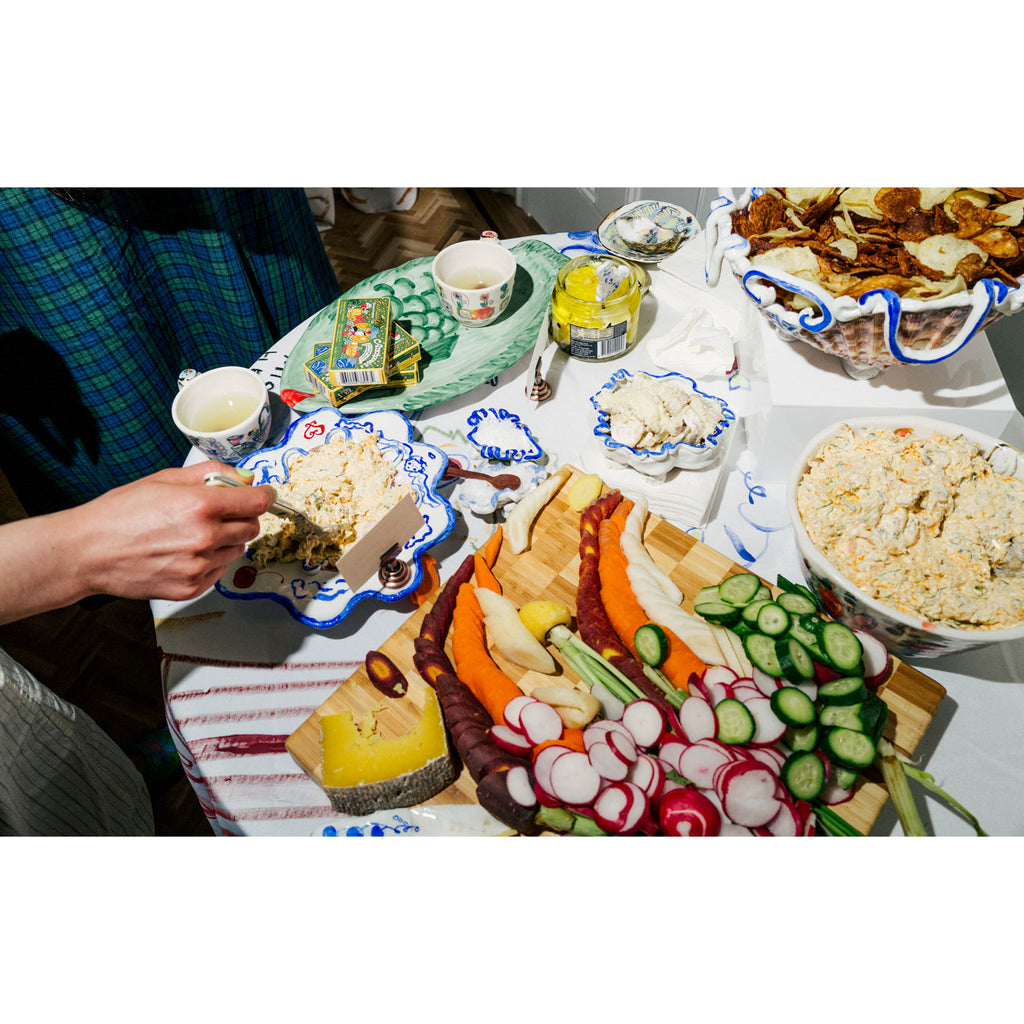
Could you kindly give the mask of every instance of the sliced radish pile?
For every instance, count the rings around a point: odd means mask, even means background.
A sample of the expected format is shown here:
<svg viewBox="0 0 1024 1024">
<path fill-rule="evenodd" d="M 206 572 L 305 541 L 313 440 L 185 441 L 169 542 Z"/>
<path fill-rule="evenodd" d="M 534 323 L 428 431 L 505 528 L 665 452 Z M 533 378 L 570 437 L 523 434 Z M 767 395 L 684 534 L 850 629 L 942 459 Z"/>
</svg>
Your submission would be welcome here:
<svg viewBox="0 0 1024 1024">
<path fill-rule="evenodd" d="M 639 828 L 648 811 L 648 800 L 642 790 L 632 783 L 623 781 L 609 784 L 600 793 L 594 803 L 594 819 L 601 828 L 614 834 L 630 834 Z"/>
<path fill-rule="evenodd" d="M 523 765 L 515 765 L 506 772 L 506 787 L 511 798 L 521 805 L 527 807 L 535 806 L 538 801 L 528 770 Z"/>
</svg>

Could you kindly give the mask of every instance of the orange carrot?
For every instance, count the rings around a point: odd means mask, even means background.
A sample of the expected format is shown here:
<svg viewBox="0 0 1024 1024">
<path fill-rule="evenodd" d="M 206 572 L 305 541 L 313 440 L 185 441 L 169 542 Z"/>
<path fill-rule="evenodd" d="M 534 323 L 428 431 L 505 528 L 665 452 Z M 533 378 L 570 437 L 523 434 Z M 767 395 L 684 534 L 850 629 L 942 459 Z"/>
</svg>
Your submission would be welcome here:
<svg viewBox="0 0 1024 1024">
<path fill-rule="evenodd" d="M 540 750 L 548 746 L 563 746 L 573 750 L 585 753 L 585 749 L 582 730 L 569 728 L 564 728 L 562 736 L 556 739 L 543 741 L 535 746 L 531 752 L 531 756 L 535 759 Z"/>
<path fill-rule="evenodd" d="M 409 596 L 415 605 L 421 605 L 431 597 L 438 589 L 440 585 L 439 573 L 435 559 L 429 552 L 423 554 L 421 561 L 423 572 L 423 576 L 420 586 Z"/>
<path fill-rule="evenodd" d="M 624 497 L 618 504 L 608 518 L 617 527 L 620 533 L 625 527 L 626 520 L 634 505 L 634 501 Z"/>
<path fill-rule="evenodd" d="M 633 640 L 636 630 L 650 620 L 632 591 L 628 577 L 628 562 L 621 548 L 620 535 L 616 524 L 609 519 L 602 523 L 599 533 L 601 548 L 599 567 L 603 599 L 614 628 L 622 641 L 633 653 L 637 654 Z M 660 667 L 662 671 L 677 688 L 687 691 L 691 672 L 702 676 L 707 666 L 674 632 L 662 625 L 668 644 L 668 654 Z"/>
<path fill-rule="evenodd" d="M 513 680 L 503 673 L 491 657 L 487 647 L 483 615 L 472 584 L 464 583 L 460 587 L 456 600 L 452 626 L 452 652 L 458 678 L 469 688 L 489 713 L 496 724 L 504 721 L 504 709 L 509 700 L 523 692 Z"/>
<path fill-rule="evenodd" d="M 499 594 L 503 593 L 501 585 L 495 576 L 482 551 L 476 551 L 474 555 L 474 571 L 476 586 L 488 589 Z"/>
<path fill-rule="evenodd" d="M 496 562 L 501 547 L 503 536 L 503 532 L 501 524 L 497 524 L 496 528 L 481 551 L 483 556 L 489 567 L 493 568 Z"/>
</svg>

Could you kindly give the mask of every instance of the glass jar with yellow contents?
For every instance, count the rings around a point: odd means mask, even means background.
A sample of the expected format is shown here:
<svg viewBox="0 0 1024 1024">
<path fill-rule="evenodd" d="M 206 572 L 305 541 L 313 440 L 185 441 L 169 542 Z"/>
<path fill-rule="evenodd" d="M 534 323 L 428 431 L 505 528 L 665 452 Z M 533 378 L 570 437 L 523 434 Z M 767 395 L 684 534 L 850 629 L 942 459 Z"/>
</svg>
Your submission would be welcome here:
<svg viewBox="0 0 1024 1024">
<path fill-rule="evenodd" d="M 591 361 L 603 361 L 619 357 L 633 348 L 638 340 L 639 309 L 642 298 L 650 288 L 650 276 L 642 266 L 612 255 L 588 254 L 569 261 L 559 271 L 552 293 L 551 336 L 563 351 L 574 357 Z"/>
</svg>

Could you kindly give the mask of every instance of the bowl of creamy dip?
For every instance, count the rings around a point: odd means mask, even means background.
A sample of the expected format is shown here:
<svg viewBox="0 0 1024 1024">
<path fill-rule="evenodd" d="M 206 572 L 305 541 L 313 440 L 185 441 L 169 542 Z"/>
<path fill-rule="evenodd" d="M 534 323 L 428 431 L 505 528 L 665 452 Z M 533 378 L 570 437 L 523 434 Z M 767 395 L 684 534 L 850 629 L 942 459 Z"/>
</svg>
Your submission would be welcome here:
<svg viewBox="0 0 1024 1024">
<path fill-rule="evenodd" d="M 855 417 L 828 427 L 810 440 L 795 462 L 787 485 L 787 501 L 804 575 L 831 615 L 875 636 L 899 657 L 931 657 L 972 650 L 994 643 L 1024 638 L 1024 455 L 999 439 L 949 422 L 915 416 Z"/>
<path fill-rule="evenodd" d="M 694 379 L 678 373 L 652 374 L 621 369 L 590 399 L 599 417 L 593 434 L 603 443 L 603 453 L 608 459 L 652 477 L 662 478 L 674 468 L 693 469 L 703 468 L 713 462 L 723 449 L 725 433 L 735 420 L 735 415 L 723 400 L 699 390 Z"/>
</svg>

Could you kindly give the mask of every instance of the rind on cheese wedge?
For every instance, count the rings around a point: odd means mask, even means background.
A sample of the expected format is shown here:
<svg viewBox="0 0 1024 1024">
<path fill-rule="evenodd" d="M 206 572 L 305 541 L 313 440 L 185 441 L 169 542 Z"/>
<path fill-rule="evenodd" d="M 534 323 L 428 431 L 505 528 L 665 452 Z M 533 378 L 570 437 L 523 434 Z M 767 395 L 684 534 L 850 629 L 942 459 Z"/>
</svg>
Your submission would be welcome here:
<svg viewBox="0 0 1024 1024">
<path fill-rule="evenodd" d="M 359 729 L 349 710 L 320 717 L 322 773 L 323 786 L 335 811 L 349 815 L 365 815 L 382 809 L 413 806 L 437 795 L 457 779 L 460 767 L 450 748 L 437 697 L 432 689 L 424 694 L 424 708 L 420 719 L 410 731 L 400 736 L 384 737 Z"/>
</svg>

